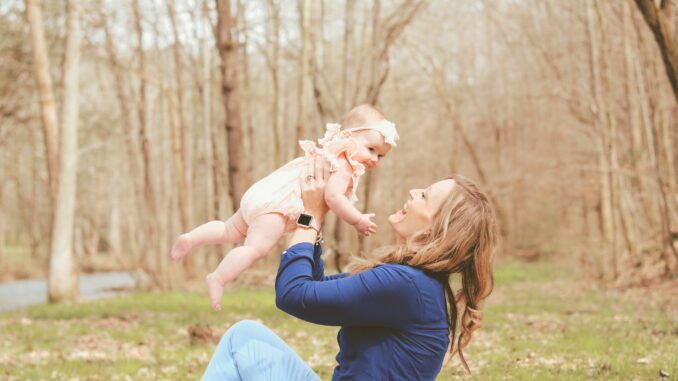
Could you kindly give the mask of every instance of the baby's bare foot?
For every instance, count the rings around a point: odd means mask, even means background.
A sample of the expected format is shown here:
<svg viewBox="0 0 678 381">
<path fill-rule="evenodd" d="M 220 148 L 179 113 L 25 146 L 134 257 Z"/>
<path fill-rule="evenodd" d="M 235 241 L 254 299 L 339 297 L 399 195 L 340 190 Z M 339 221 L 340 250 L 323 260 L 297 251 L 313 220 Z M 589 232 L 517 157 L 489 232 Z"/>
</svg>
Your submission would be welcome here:
<svg viewBox="0 0 678 381">
<path fill-rule="evenodd" d="M 189 253 L 192 248 L 192 240 L 189 234 L 181 234 L 178 238 L 173 247 L 171 252 L 171 256 L 174 261 L 178 261 L 182 259 L 185 255 Z"/>
<path fill-rule="evenodd" d="M 223 289 L 224 285 L 218 275 L 214 273 L 211 273 L 206 276 L 205 280 L 207 285 L 209 296 L 214 310 L 221 310 L 221 302 L 223 294 Z"/>
</svg>

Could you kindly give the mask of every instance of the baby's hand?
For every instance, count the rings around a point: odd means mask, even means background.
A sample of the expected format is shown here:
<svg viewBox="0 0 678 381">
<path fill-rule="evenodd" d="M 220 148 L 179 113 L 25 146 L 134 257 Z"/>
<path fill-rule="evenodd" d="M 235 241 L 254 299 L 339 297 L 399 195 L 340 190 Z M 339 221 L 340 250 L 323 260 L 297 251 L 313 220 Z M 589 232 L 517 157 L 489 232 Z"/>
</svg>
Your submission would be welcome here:
<svg viewBox="0 0 678 381">
<path fill-rule="evenodd" d="M 354 224 L 354 228 L 362 235 L 367 236 L 376 232 L 376 224 L 370 220 L 376 215 L 373 213 L 369 213 L 367 214 L 362 214 L 358 222 Z"/>
</svg>

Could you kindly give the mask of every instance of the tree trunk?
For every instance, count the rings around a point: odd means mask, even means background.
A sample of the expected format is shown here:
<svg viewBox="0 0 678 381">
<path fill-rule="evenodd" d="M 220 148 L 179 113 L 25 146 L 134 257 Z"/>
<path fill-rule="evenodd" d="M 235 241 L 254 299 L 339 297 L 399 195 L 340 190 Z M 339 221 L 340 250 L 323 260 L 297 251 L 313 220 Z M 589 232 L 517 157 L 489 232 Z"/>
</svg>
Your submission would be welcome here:
<svg viewBox="0 0 678 381">
<path fill-rule="evenodd" d="M 251 103 L 252 97 L 251 97 L 253 86 L 252 86 L 248 48 L 249 42 L 248 32 L 249 27 L 247 22 L 245 0 L 238 0 L 237 3 L 235 27 L 237 31 L 242 31 L 239 38 L 240 53 L 242 58 L 242 74 L 243 82 L 241 98 L 242 116 L 242 127 L 244 131 L 243 140 L 248 152 L 254 152 L 255 148 L 255 142 L 254 125 L 252 120 Z M 258 159 L 253 155 L 246 156 L 246 167 L 243 169 L 248 173 L 252 173 L 253 167 Z"/>
<path fill-rule="evenodd" d="M 657 144 L 652 120 L 647 87 L 643 73 L 641 60 L 636 57 L 635 64 L 635 71 L 640 102 L 641 118 L 645 137 L 646 149 L 651 166 L 654 171 L 653 176 L 657 190 L 655 197 L 650 199 L 656 202 L 659 221 L 661 225 L 662 247 L 662 252 L 665 263 L 667 274 L 670 269 L 668 268 L 670 260 L 668 256 L 672 253 L 674 257 L 678 259 L 678 254 L 675 247 L 672 242 L 670 223 L 671 219 L 668 204 L 667 196 L 664 190 L 661 173 L 658 162 L 656 150 Z M 639 47 L 642 42 L 639 34 Z"/>
<path fill-rule="evenodd" d="M 274 165 L 276 168 L 280 166 L 284 163 L 284 155 L 281 145 L 283 142 L 281 138 L 282 134 L 280 130 L 280 81 L 278 72 L 280 59 L 280 4 L 276 4 L 273 0 L 268 0 L 269 9 L 271 20 L 271 24 L 269 35 L 269 39 L 273 45 L 272 50 L 272 56 L 268 65 L 271 74 L 272 98 L 271 102 L 272 112 L 271 116 L 272 122 L 273 143 L 274 153 Z"/>
<path fill-rule="evenodd" d="M 44 34 L 44 26 L 40 4 L 40 0 L 26 0 L 26 15 L 30 26 L 35 76 L 40 99 L 40 107 L 47 164 L 50 202 L 54 203 L 57 191 L 59 154 L 58 150 L 59 138 L 58 118 L 54 93 L 50 70 L 49 57 Z"/>
<path fill-rule="evenodd" d="M 643 152 L 642 127 L 641 113 L 639 108 L 640 100 L 636 90 L 635 63 L 635 53 L 633 42 L 635 39 L 632 21 L 631 9 L 628 0 L 622 3 L 623 9 L 624 47 L 625 59 L 627 108 L 629 115 L 629 122 L 631 130 L 631 158 L 632 164 L 636 173 L 640 173 L 641 169 L 640 164 Z M 642 181 L 638 181 L 638 187 L 642 190 L 641 185 Z"/>
<path fill-rule="evenodd" d="M 341 106 L 342 110 L 347 110 L 351 107 L 348 103 L 348 78 L 349 68 L 351 61 L 353 45 L 353 39 L 354 25 L 353 27 L 354 12 L 356 1 L 354 0 L 346 0 L 345 9 L 345 14 L 344 18 L 345 22 L 344 29 L 343 59 L 341 83 Z"/>
<path fill-rule="evenodd" d="M 202 130 L 203 136 L 203 148 L 202 152 L 204 164 L 202 179 L 204 181 L 205 191 L 204 203 L 205 211 L 205 220 L 210 220 L 218 218 L 220 210 L 218 193 L 218 189 L 213 185 L 217 183 L 217 174 L 214 169 L 216 165 L 213 146 L 217 140 L 213 135 L 214 128 L 211 119 L 211 110 L 212 94 L 211 73 L 212 51 L 208 43 L 206 38 L 201 38 L 199 43 L 200 47 L 201 77 L 200 81 L 201 95 Z M 204 263 L 209 265 L 209 258 L 205 257 Z"/>
<path fill-rule="evenodd" d="M 167 94 L 169 103 L 170 127 L 172 129 L 173 153 L 176 171 L 178 189 L 181 230 L 185 232 L 191 228 L 192 210 L 192 175 L 191 167 L 192 159 L 191 140 L 188 130 L 184 101 L 185 90 L 183 61 L 177 23 L 176 10 L 174 0 L 167 0 L 167 7 L 174 39 L 173 52 L 175 63 L 175 76 L 177 81 L 176 96 L 176 108 L 174 96 L 169 90 Z M 194 276 L 194 256 L 188 256 L 181 262 L 189 277 Z M 175 115 L 178 114 L 179 119 L 177 124 Z"/>
<path fill-rule="evenodd" d="M 212 193 L 212 203 L 208 204 L 208 208 L 210 219 L 220 219 L 222 211 L 221 197 L 223 189 L 221 180 L 223 173 L 218 142 L 220 140 L 218 127 L 214 126 L 212 122 L 214 118 L 212 103 L 212 87 L 210 86 L 204 90 L 205 101 L 207 105 L 204 110 L 206 123 L 204 128 L 209 132 L 206 136 L 209 147 L 207 150 L 211 155 L 211 161 L 209 170 L 212 172 L 211 181 Z M 212 54 L 210 49 L 205 45 L 205 55 L 204 80 L 206 86 L 212 84 L 211 71 Z M 217 38 L 216 28 L 212 23 L 210 17 L 208 3 L 203 1 L 202 11 L 204 20 L 213 33 L 214 38 Z"/>
<path fill-rule="evenodd" d="M 620 245 L 619 238 L 620 232 L 629 244 L 628 250 L 632 251 L 629 238 L 619 226 L 624 226 L 623 215 L 620 210 L 624 207 L 621 201 L 621 194 L 626 190 L 623 186 L 624 183 L 620 177 L 617 151 L 618 147 L 618 131 L 616 119 L 614 115 L 613 92 L 610 87 L 615 79 L 610 72 L 610 66 L 606 52 L 607 40 L 605 29 L 606 24 L 600 1 L 594 1 L 594 8 L 599 27 L 597 35 L 600 39 L 600 90 L 602 100 L 606 106 L 600 110 L 601 116 L 605 119 L 603 125 L 608 126 L 605 133 L 607 145 L 606 150 L 608 155 L 610 190 L 610 202 L 612 214 L 613 233 L 612 252 L 614 279 L 618 279 L 620 272 Z"/>
<path fill-rule="evenodd" d="M 298 99 L 297 120 L 295 136 L 295 142 L 305 138 L 306 112 L 307 105 L 306 98 L 306 89 L 308 84 L 309 60 L 311 42 L 310 29 L 310 24 L 311 2 L 308 0 L 299 0 L 298 4 L 299 8 L 300 22 L 300 31 L 302 43 L 302 47 L 300 57 L 300 64 L 298 92 Z M 295 143 L 296 151 L 295 156 L 301 156 L 301 147 Z"/>
<path fill-rule="evenodd" d="M 172 147 L 172 161 L 174 165 L 177 193 L 178 197 L 177 201 L 179 207 L 180 227 L 183 232 L 190 230 L 189 219 L 189 209 L 187 203 L 187 192 L 188 186 L 186 182 L 186 163 L 182 154 L 183 149 L 181 128 L 176 121 L 176 107 L 172 92 L 163 84 L 162 94 L 166 96 L 167 100 L 168 108 L 167 112 L 169 120 L 169 124 Z M 184 267 L 189 277 L 193 277 L 193 260 L 194 256 L 189 256 L 182 261 Z"/>
<path fill-rule="evenodd" d="M 677 103 L 678 101 L 678 42 L 671 32 L 672 13 L 673 9 L 672 0 L 661 0 L 661 4 L 658 9 L 655 5 L 655 1 L 651 0 L 634 0 L 642 14 L 646 22 L 653 34 L 660 50 L 666 72 Z"/>
<path fill-rule="evenodd" d="M 594 20 L 594 7 L 593 0 L 587 0 L 587 27 L 589 35 L 592 79 L 592 90 L 594 98 L 594 106 L 596 110 L 596 130 L 598 134 L 598 164 L 600 169 L 601 197 L 601 210 L 603 222 L 603 229 L 605 241 L 609 243 L 613 241 L 615 235 L 613 222 L 611 190 L 611 176 L 610 165 L 608 161 L 609 154 L 608 143 L 609 137 L 607 132 L 608 128 L 606 123 L 607 113 L 606 103 L 604 99 L 602 84 L 602 76 L 600 67 L 600 45 L 598 32 Z"/>
<path fill-rule="evenodd" d="M 635 64 L 636 54 L 633 42 L 635 40 L 630 6 L 629 2 L 625 1 L 622 4 L 622 20 L 624 36 L 624 48 L 626 80 L 627 109 L 629 116 L 629 134 L 631 138 L 630 151 L 631 165 L 635 173 L 641 173 L 641 155 L 643 151 L 641 110 L 639 105 L 641 101 L 636 90 L 637 81 L 635 71 Z M 636 212 L 638 204 L 634 194 L 643 193 L 644 183 L 641 179 L 622 179 L 627 184 L 626 191 L 622 196 L 622 215 L 626 221 L 623 226 L 626 236 L 629 237 L 630 254 L 634 261 L 638 254 L 639 228 L 639 217 Z"/>
<path fill-rule="evenodd" d="M 180 161 L 182 179 L 181 182 L 184 188 L 179 193 L 180 197 L 179 202 L 181 213 L 181 225 L 182 231 L 186 231 L 191 228 L 192 205 L 192 175 L 191 166 L 192 160 L 191 139 L 189 134 L 184 102 L 184 92 L 185 94 L 183 59 L 182 60 L 181 45 L 177 25 L 175 4 L 173 0 L 167 0 L 167 6 L 174 38 L 173 51 L 175 63 L 175 71 L 177 82 L 177 99 L 176 108 L 178 112 L 179 119 L 178 150 L 179 148 L 178 156 L 174 156 Z M 184 261 L 184 265 L 187 269 L 191 267 L 192 261 L 190 260 Z M 172 98 L 172 93 L 168 95 Z M 171 105 L 174 100 L 170 100 Z"/>
<path fill-rule="evenodd" d="M 121 69 L 115 44 L 111 35 L 108 21 L 109 15 L 103 14 L 103 20 L 105 39 L 105 46 L 111 63 L 114 80 L 116 94 L 120 108 L 122 129 L 125 137 L 125 146 L 127 153 L 127 159 L 129 167 L 130 179 L 132 190 L 132 195 L 135 207 L 140 211 L 144 209 L 143 201 L 142 197 L 143 193 L 143 187 L 141 175 L 138 138 L 133 128 L 133 116 L 129 105 L 129 101 L 125 89 L 125 85 L 123 73 Z M 129 238 L 134 241 L 126 249 L 139 246 L 135 239 L 139 238 L 135 236 Z M 119 246 L 115 249 L 121 253 L 123 248 Z M 139 221 L 143 226 L 143 216 L 140 216 Z M 116 195 L 116 208 L 118 199 Z M 139 218 L 139 213 L 134 215 Z M 115 242 L 120 245 L 121 242 Z"/>
<path fill-rule="evenodd" d="M 243 149 L 242 127 L 240 111 L 240 100 L 237 71 L 238 65 L 238 55 L 236 34 L 231 13 L 229 0 L 217 0 L 218 19 L 217 24 L 217 46 L 221 60 L 222 83 L 221 87 L 224 106 L 226 113 L 225 127 L 227 140 L 229 167 L 228 171 L 229 183 L 229 192 L 233 211 L 238 210 L 240 201 L 248 185 L 248 177 L 244 169 L 245 163 Z"/>
<path fill-rule="evenodd" d="M 153 182 L 151 177 L 154 172 L 153 159 L 151 153 L 147 129 L 146 111 L 148 102 L 147 98 L 146 83 L 145 58 L 143 43 L 144 35 L 143 31 L 139 0 L 134 0 L 133 6 L 134 24 L 136 31 L 139 81 L 139 98 L 137 108 L 137 112 L 139 128 L 139 141 L 142 160 L 144 209 L 143 223 L 145 240 L 136 262 L 153 278 L 156 285 L 161 286 L 159 275 L 155 273 L 151 260 L 153 258 L 152 251 L 157 251 L 157 241 L 158 241 L 156 224 L 158 223 L 156 202 Z"/>
<path fill-rule="evenodd" d="M 108 249 L 108 254 L 112 255 L 116 259 L 120 260 L 122 252 L 122 239 L 120 225 L 121 225 L 120 216 L 120 208 L 119 195 L 116 189 L 114 192 L 113 199 L 109 217 L 109 223 L 107 235 Z"/>
<path fill-rule="evenodd" d="M 72 301 L 77 299 L 79 294 L 78 281 L 73 255 L 73 231 L 75 208 L 77 176 L 77 139 L 78 117 L 80 44 L 81 40 L 80 17 L 80 3 L 76 0 L 69 0 L 67 7 L 67 23 L 63 86 L 63 103 L 59 174 L 53 224 L 52 241 L 50 259 L 48 286 L 48 298 L 50 302 Z"/>
</svg>

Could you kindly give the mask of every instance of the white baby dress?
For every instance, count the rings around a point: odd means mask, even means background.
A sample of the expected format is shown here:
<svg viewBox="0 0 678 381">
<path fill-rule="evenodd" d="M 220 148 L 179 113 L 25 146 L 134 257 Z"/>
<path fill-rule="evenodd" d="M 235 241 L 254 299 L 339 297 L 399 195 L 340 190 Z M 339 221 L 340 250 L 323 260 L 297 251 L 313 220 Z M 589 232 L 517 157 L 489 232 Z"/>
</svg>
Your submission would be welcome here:
<svg viewBox="0 0 678 381">
<path fill-rule="evenodd" d="M 296 226 L 295 222 L 304 209 L 299 182 L 300 173 L 304 170 L 306 157 L 318 155 L 330 163 L 330 172 L 336 171 L 340 164 L 339 160 L 343 155 L 347 158 L 352 170 L 352 183 L 346 194 L 347 198 L 352 202 L 357 201 L 356 192 L 360 177 L 365 173 L 365 166 L 352 158 L 358 145 L 352 137 L 353 132 L 368 129 L 375 129 L 383 135 L 386 143 L 395 146 L 398 136 L 394 124 L 383 119 L 379 124 L 342 130 L 339 124 L 331 123 L 326 125 L 327 130 L 324 137 L 318 140 L 320 147 L 316 146 L 314 142 L 307 140 L 298 141 L 305 155 L 292 160 L 251 186 L 242 197 L 240 207 L 241 214 L 248 226 L 257 216 L 268 213 L 279 213 L 288 218 L 287 231 L 293 230 Z"/>
</svg>

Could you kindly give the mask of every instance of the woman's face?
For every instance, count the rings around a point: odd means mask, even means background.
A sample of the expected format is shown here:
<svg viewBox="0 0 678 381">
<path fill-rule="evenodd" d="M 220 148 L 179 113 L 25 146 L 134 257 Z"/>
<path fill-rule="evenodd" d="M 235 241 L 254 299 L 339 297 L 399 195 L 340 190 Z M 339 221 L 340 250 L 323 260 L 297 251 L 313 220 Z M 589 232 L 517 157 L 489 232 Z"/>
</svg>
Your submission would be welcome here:
<svg viewBox="0 0 678 381">
<path fill-rule="evenodd" d="M 409 191 L 408 198 L 402 209 L 387 217 L 389 222 L 400 239 L 403 240 L 415 233 L 428 229 L 432 224 L 434 216 L 450 193 L 455 185 L 454 179 L 446 179 L 435 183 L 425 189 L 413 189 Z"/>
</svg>

